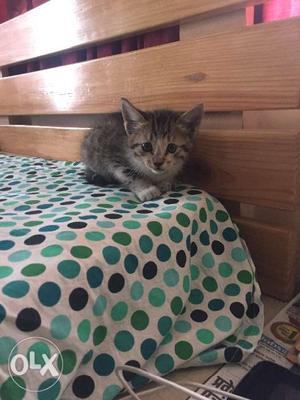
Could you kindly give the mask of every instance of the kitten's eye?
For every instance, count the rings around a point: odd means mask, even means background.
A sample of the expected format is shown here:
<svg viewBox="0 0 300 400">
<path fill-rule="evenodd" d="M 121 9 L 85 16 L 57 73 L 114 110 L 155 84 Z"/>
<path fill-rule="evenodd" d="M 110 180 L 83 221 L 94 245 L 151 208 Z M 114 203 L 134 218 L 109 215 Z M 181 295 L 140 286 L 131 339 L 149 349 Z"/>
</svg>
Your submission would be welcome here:
<svg viewBox="0 0 300 400">
<path fill-rule="evenodd" d="M 177 149 L 177 148 L 176 144 L 172 143 L 170 143 L 167 147 L 167 152 L 170 153 L 175 153 Z"/>
<path fill-rule="evenodd" d="M 142 148 L 144 152 L 151 152 L 153 149 L 152 144 L 150 142 L 146 142 L 142 144 Z"/>
</svg>

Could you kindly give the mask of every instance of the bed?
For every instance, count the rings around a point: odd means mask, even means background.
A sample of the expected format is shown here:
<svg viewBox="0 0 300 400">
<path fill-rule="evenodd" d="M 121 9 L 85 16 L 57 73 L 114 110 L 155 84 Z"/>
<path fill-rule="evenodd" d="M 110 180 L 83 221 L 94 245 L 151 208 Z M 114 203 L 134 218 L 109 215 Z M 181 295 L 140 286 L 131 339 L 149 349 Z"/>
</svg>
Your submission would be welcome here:
<svg viewBox="0 0 300 400">
<path fill-rule="evenodd" d="M 82 398 L 111 400 L 123 389 L 114 371 L 117 365 L 137 366 L 164 376 L 176 369 L 240 361 L 252 352 L 261 336 L 264 315 L 260 289 L 266 294 L 285 300 L 291 299 L 297 285 L 297 255 L 298 231 L 295 223 L 299 206 L 299 129 L 256 129 L 244 126 L 248 113 L 262 110 L 299 108 L 300 57 L 297 49 L 300 29 L 300 18 L 248 28 L 240 26 L 245 6 L 260 2 L 233 0 L 204 2 L 184 1 L 165 1 L 158 7 L 147 1 L 136 1 L 133 14 L 132 2 L 122 0 L 119 5 L 102 2 L 66 0 L 61 12 L 75 23 L 65 26 L 63 17 L 55 22 L 58 35 L 49 36 L 54 23 L 53 14 L 59 2 L 53 1 L 0 26 L 0 65 L 4 67 L 50 54 L 175 24 L 180 24 L 181 40 L 175 43 L 87 62 L 0 79 L 0 115 L 9 116 L 12 124 L 0 125 L 0 397 L 6 400 L 38 399 L 45 400 Z M 97 187 L 86 183 L 79 154 L 80 144 L 88 128 L 24 124 L 24 116 L 65 116 L 117 111 L 120 96 L 125 96 L 143 108 L 171 107 L 180 111 L 202 101 L 210 117 L 200 131 L 182 184 L 155 201 L 140 204 L 132 193 L 121 187 Z M 146 383 L 142 378 L 126 372 L 125 377 L 136 388 Z M 18 41 L 13 50 L 2 43 L 9 43 L 12 34 Z M 211 22 L 225 20 L 225 32 L 216 34 L 221 25 Z M 51 358 L 57 374 L 51 374 Z M 44 367 L 44 375 L 35 367 Z"/>
</svg>

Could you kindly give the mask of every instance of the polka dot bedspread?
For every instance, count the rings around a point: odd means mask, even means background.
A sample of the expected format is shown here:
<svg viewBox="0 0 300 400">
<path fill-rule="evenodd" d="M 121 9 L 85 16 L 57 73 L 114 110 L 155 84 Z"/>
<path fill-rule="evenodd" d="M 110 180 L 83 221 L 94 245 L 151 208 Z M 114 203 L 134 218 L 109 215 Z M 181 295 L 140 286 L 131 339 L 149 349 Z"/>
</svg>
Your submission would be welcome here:
<svg viewBox="0 0 300 400">
<path fill-rule="evenodd" d="M 261 335 L 263 320 L 263 309 L 260 297 L 260 290 L 254 277 L 254 267 L 246 248 L 228 214 L 217 199 L 196 188 L 181 186 L 157 200 L 140 204 L 132 193 L 119 187 L 102 188 L 86 184 L 83 175 L 83 165 L 77 162 L 52 161 L 35 158 L 0 155 L 0 398 L 6 400 L 38 399 L 43 400 L 68 399 L 112 400 L 122 389 L 114 369 L 120 365 L 137 366 L 159 375 L 164 375 L 177 368 L 241 361 L 253 351 Z M 127 372 L 124 377 L 136 388 L 145 383 L 145 379 Z M 53 355 L 52 366 L 45 371 L 34 369 L 32 361 L 43 367 Z M 11 363 L 15 356 L 19 357 L 13 369 Z M 29 361 L 21 360 L 20 354 Z"/>
</svg>

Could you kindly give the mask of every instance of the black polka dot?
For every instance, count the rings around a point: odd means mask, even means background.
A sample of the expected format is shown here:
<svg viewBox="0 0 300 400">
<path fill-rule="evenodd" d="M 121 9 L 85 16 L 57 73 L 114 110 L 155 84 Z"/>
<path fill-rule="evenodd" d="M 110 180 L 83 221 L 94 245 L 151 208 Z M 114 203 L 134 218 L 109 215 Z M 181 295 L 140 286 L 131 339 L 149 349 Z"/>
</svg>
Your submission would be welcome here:
<svg viewBox="0 0 300 400">
<path fill-rule="evenodd" d="M 59 188 L 55 191 L 60 192 L 67 191 L 70 189 L 66 186 Z"/>
<path fill-rule="evenodd" d="M 201 194 L 202 192 L 198 190 L 189 190 L 187 193 L 191 195 Z"/>
<path fill-rule="evenodd" d="M 71 293 L 69 297 L 69 303 L 71 307 L 74 311 L 78 311 L 83 309 L 86 305 L 88 301 L 88 294 L 86 290 L 82 288 L 78 287 L 80 288 L 75 288 Z"/>
<path fill-rule="evenodd" d="M 91 194 L 91 197 L 93 197 L 97 198 L 105 196 L 105 194 L 103 193 L 95 193 Z"/>
<path fill-rule="evenodd" d="M 110 278 L 108 283 L 108 287 L 111 293 L 116 293 L 120 292 L 123 288 L 125 284 L 125 280 L 122 274 L 118 273 L 114 273 Z"/>
<path fill-rule="evenodd" d="M 207 246 L 208 245 L 210 244 L 210 238 L 208 233 L 206 230 L 204 231 L 200 234 L 200 237 L 199 237 L 202 244 Z"/>
<path fill-rule="evenodd" d="M 164 203 L 170 205 L 171 204 L 175 204 L 179 202 L 179 200 L 178 199 L 170 198 L 172 199 L 168 199 L 164 201 Z"/>
<path fill-rule="evenodd" d="M 86 375 L 77 376 L 73 383 L 72 388 L 73 392 L 76 397 L 82 398 L 86 398 L 90 396 L 94 391 L 95 387 L 95 384 L 93 380 L 90 376 Z"/>
<path fill-rule="evenodd" d="M 186 264 L 186 260 L 187 260 L 185 252 L 182 250 L 181 250 L 177 252 L 176 257 L 176 261 L 179 267 L 183 268 Z"/>
<path fill-rule="evenodd" d="M 133 372 L 128 371 L 124 371 L 123 374 L 125 380 L 129 382 L 130 381 L 137 375 Z M 127 361 L 125 365 L 134 367 L 139 368 L 140 368 L 140 363 L 138 361 L 134 360 Z"/>
<path fill-rule="evenodd" d="M 76 203 L 75 201 L 63 201 L 65 202 L 61 202 L 60 205 L 70 205 Z"/>
<path fill-rule="evenodd" d="M 0 191 L 6 192 L 4 191 L 9 191 L 13 188 L 9 187 L 3 187 L 5 188 L 0 188 Z"/>
<path fill-rule="evenodd" d="M 17 317 L 16 321 L 16 325 L 18 329 L 24 332 L 30 332 L 35 330 L 40 327 L 41 323 L 41 318 L 39 312 L 33 308 L 24 308 L 24 309 L 20 311 Z"/>
<path fill-rule="evenodd" d="M 208 316 L 206 312 L 202 310 L 194 310 L 190 315 L 192 320 L 196 322 L 203 322 L 207 320 Z"/>
<path fill-rule="evenodd" d="M 27 215 L 37 215 L 42 213 L 44 211 L 38 210 L 34 210 L 32 211 L 28 211 L 24 213 Z"/>
<path fill-rule="evenodd" d="M 117 219 L 123 218 L 122 217 L 122 215 L 116 213 L 112 213 L 110 214 L 105 214 L 105 217 L 109 219 L 114 219 L 112 220 Z"/>
<path fill-rule="evenodd" d="M 37 245 L 43 243 L 46 239 L 45 235 L 41 235 L 37 234 L 38 235 L 34 235 L 26 239 L 24 242 L 27 245 Z"/>
<path fill-rule="evenodd" d="M 227 348 L 224 353 L 225 359 L 228 362 L 239 362 L 242 360 L 243 356 L 242 350 L 240 348 L 232 346 Z"/>
<path fill-rule="evenodd" d="M 191 250 L 189 251 L 191 251 L 191 255 L 192 257 L 195 256 L 198 250 L 197 245 L 196 246 L 195 242 L 192 242 L 191 246 Z"/>
<path fill-rule="evenodd" d="M 153 211 L 147 209 L 143 209 L 141 210 L 137 210 L 137 213 L 142 214 L 151 214 Z"/>
<path fill-rule="evenodd" d="M 86 227 L 87 225 L 87 223 L 83 222 L 71 222 L 73 223 L 69 223 L 68 226 L 69 228 L 76 229 L 81 229 Z"/>
<path fill-rule="evenodd" d="M 259 313 L 260 309 L 258 305 L 255 303 L 251 303 L 250 305 L 249 303 L 247 310 L 246 315 L 247 313 L 248 318 L 252 319 L 256 318 Z"/>
<path fill-rule="evenodd" d="M 154 262 L 150 261 L 145 264 L 143 270 L 143 274 L 144 278 L 149 280 L 154 278 L 157 274 L 157 266 Z"/>
<path fill-rule="evenodd" d="M 245 308 L 243 304 L 239 302 L 235 302 L 230 305 L 230 310 L 233 315 L 237 318 L 241 319 L 244 315 L 245 311 Z"/>
<path fill-rule="evenodd" d="M 224 251 L 224 246 L 220 241 L 214 240 L 212 243 L 212 248 L 213 252 L 217 255 L 221 255 Z"/>
</svg>

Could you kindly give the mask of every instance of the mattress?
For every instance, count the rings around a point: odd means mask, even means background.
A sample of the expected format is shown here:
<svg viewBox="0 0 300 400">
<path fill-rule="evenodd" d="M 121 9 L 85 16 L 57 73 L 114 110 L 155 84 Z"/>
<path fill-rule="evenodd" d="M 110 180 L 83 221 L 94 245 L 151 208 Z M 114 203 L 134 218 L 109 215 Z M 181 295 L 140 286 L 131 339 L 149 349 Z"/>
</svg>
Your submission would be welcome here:
<svg viewBox="0 0 300 400">
<path fill-rule="evenodd" d="M 116 367 L 122 365 L 137 366 L 159 375 L 165 375 L 176 369 L 241 361 L 252 352 L 260 339 L 263 325 L 263 309 L 259 287 L 255 279 L 255 269 L 249 253 L 228 213 L 217 199 L 198 188 L 182 185 L 158 199 L 141 204 L 131 192 L 119 187 L 98 187 L 85 183 L 82 163 L 46 160 L 38 158 L 0 155 L 0 398 L 6 400 L 35 399 L 44 400 L 84 398 L 110 400 L 123 390 L 115 372 Z M 124 377 L 136 388 L 146 383 L 145 378 L 127 372 Z"/>
</svg>

